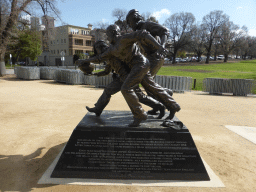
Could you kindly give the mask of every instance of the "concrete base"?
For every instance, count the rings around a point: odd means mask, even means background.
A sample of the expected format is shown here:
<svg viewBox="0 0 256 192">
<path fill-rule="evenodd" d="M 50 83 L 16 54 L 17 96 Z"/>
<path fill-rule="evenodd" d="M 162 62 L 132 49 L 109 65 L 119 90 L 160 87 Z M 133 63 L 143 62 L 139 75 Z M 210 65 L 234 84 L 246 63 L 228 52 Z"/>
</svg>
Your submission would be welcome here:
<svg viewBox="0 0 256 192">
<path fill-rule="evenodd" d="M 70 185 L 116 185 L 121 186 L 119 185 L 126 186 L 149 186 L 147 187 L 153 186 L 174 187 L 212 187 L 216 188 L 225 187 L 225 186 L 220 179 L 213 171 L 205 161 L 203 160 L 204 165 L 210 178 L 210 181 L 183 181 L 161 180 L 130 180 L 98 179 L 88 179 L 66 178 L 51 178 L 50 176 L 52 173 L 63 151 L 63 149 L 43 175 L 38 182 L 38 184 L 49 184 Z"/>
<path fill-rule="evenodd" d="M 15 66 L 15 73 L 18 79 L 19 78 L 27 80 L 39 80 L 40 78 L 40 68 L 38 67 L 18 67 L 16 68 Z"/>
<path fill-rule="evenodd" d="M 53 80 L 55 77 L 55 73 L 57 69 L 58 68 L 50 67 L 40 67 L 40 78 L 42 79 Z"/>
<path fill-rule="evenodd" d="M 250 127 L 242 126 L 238 126 L 226 125 L 225 127 L 239 135 L 252 142 L 255 144 L 256 144 L 256 127 Z"/>
</svg>

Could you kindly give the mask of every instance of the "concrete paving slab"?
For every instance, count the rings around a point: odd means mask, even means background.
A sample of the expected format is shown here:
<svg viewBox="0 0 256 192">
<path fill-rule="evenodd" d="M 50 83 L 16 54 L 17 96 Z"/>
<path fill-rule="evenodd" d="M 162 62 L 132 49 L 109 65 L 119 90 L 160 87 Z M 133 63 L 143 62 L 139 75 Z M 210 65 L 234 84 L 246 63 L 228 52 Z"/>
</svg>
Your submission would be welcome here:
<svg viewBox="0 0 256 192">
<path fill-rule="evenodd" d="M 239 135 L 250 141 L 255 144 L 256 144 L 256 127 L 239 126 L 226 125 L 225 127 Z"/>
<path fill-rule="evenodd" d="M 64 147 L 60 153 L 58 155 L 50 166 L 43 175 L 38 182 L 38 184 L 49 184 L 70 185 L 106 185 L 131 186 L 146 186 L 150 187 L 155 186 L 176 187 L 212 187 L 216 188 L 225 187 L 225 186 L 220 179 L 213 171 L 206 162 L 202 159 L 205 167 L 207 171 L 210 178 L 210 181 L 184 181 L 162 180 L 116 180 L 110 179 L 112 180 L 104 179 L 88 179 L 66 178 L 51 178 L 50 176 L 56 165 L 65 147 Z"/>
</svg>

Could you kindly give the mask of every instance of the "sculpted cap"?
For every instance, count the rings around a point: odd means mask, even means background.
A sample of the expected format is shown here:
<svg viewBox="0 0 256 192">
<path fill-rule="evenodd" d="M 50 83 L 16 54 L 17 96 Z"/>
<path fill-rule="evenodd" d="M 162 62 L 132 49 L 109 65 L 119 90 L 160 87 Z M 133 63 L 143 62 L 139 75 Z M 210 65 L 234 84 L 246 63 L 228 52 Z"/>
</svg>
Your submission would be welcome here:
<svg viewBox="0 0 256 192">
<path fill-rule="evenodd" d="M 131 16 L 135 14 L 136 13 L 138 13 L 138 10 L 136 9 L 131 9 L 128 13 L 126 17 L 126 20 L 129 20 Z"/>
<path fill-rule="evenodd" d="M 120 30 L 119 26 L 118 26 L 114 24 L 113 25 L 109 25 L 106 30 L 107 32 L 120 31 Z"/>
</svg>

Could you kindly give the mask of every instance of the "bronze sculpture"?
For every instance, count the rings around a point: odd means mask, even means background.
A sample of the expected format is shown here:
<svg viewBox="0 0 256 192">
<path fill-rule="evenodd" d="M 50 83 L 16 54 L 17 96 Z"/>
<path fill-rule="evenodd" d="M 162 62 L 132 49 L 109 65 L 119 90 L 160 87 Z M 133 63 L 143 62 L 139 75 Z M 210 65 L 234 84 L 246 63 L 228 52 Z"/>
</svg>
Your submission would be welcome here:
<svg viewBox="0 0 256 192">
<path fill-rule="evenodd" d="M 111 96 L 120 91 L 121 91 L 121 87 L 124 81 L 128 75 L 130 71 L 129 67 L 117 58 L 114 57 L 109 59 L 105 67 L 105 70 L 97 73 L 93 73 L 93 75 L 101 76 L 108 75 L 112 70 L 116 73 L 118 74 L 118 75 L 114 77 L 112 82 L 108 85 L 104 89 L 103 93 L 95 104 L 95 107 L 91 108 L 90 109 L 87 105 L 86 108 L 89 112 L 93 112 L 97 115 L 95 116 L 100 116 L 102 112 L 109 102 L 111 97 Z M 134 90 L 139 99 L 140 102 L 148 106 L 149 106 L 155 110 L 160 110 L 160 113 L 158 117 L 160 120 L 165 114 L 165 107 L 158 101 L 150 97 L 145 98 L 141 99 L 138 95 L 137 90 Z M 95 56 L 96 56 L 103 53 L 108 49 L 108 45 L 103 41 L 99 41 L 95 42 L 94 46 L 94 50 Z"/>
<path fill-rule="evenodd" d="M 121 36 L 119 27 L 115 25 L 110 25 L 107 29 L 107 33 L 108 39 L 111 44 L 107 51 L 100 55 L 86 60 L 84 61 L 91 62 L 107 60 L 113 57 L 117 58 L 128 65 L 131 70 L 129 74 L 121 87 L 121 91 L 124 97 L 134 116 L 134 121 L 128 126 L 139 126 L 140 122 L 147 119 L 147 115 L 140 105 L 138 98 L 134 92 L 133 88 L 141 83 L 144 88 L 150 92 L 160 101 L 161 101 L 170 112 L 169 117 L 171 119 L 173 118 L 175 113 L 180 110 L 180 106 L 173 99 L 163 88 L 154 82 L 149 72 L 150 68 L 150 64 L 146 57 L 141 54 L 138 47 L 135 43 L 139 41 L 145 42 L 156 48 L 157 50 L 156 54 L 165 54 L 166 50 L 156 41 L 154 37 L 144 30 L 137 31 Z"/>
<path fill-rule="evenodd" d="M 136 9 L 131 9 L 128 13 L 126 17 L 127 24 L 131 27 L 133 31 L 140 30 L 144 30 L 148 31 L 165 49 L 165 45 L 169 34 L 169 30 L 165 27 L 157 23 L 148 21 L 144 21 L 143 18 Z M 141 49 L 141 53 L 149 60 L 150 64 L 150 72 L 153 77 L 154 77 L 162 66 L 164 62 L 164 58 L 156 54 L 156 51 L 150 44 L 138 42 Z M 148 114 L 152 114 L 152 115 L 156 114 L 157 110 L 153 109 L 154 110 L 148 111 Z M 174 95 L 173 94 L 172 90 L 168 89 L 165 89 L 170 96 Z M 144 98 L 148 97 L 146 95 L 141 92 L 140 97 Z M 154 95 L 149 92 L 147 92 L 148 95 L 152 97 Z M 137 86 L 138 91 L 136 92 L 139 92 L 139 88 Z"/>
</svg>

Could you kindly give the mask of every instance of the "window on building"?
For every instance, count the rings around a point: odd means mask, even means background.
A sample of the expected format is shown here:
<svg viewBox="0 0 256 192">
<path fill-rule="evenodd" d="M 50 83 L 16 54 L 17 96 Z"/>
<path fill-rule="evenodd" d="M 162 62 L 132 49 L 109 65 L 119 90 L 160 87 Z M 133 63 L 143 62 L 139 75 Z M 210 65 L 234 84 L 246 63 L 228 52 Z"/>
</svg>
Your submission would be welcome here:
<svg viewBox="0 0 256 192">
<path fill-rule="evenodd" d="M 61 43 L 63 43 L 63 39 L 61 39 Z"/>
<path fill-rule="evenodd" d="M 53 43 L 51 40 L 51 45 Z"/>
<path fill-rule="evenodd" d="M 59 40 L 57 40 L 57 44 L 59 44 Z"/>
<path fill-rule="evenodd" d="M 66 54 L 66 50 L 64 50 L 65 55 Z"/>
<path fill-rule="evenodd" d="M 66 39 L 64 39 L 64 43 L 66 43 Z"/>
<path fill-rule="evenodd" d="M 75 45 L 83 45 L 83 40 L 81 39 L 75 39 Z"/>
<path fill-rule="evenodd" d="M 55 54 L 55 50 L 53 50 L 54 55 Z"/>
<path fill-rule="evenodd" d="M 92 46 L 92 42 L 90 40 L 86 40 L 86 46 Z"/>
<path fill-rule="evenodd" d="M 75 54 L 83 54 L 83 50 L 75 50 Z"/>
<path fill-rule="evenodd" d="M 79 34 L 79 29 L 77 29 L 71 28 L 71 34 Z"/>
<path fill-rule="evenodd" d="M 53 44 L 55 44 L 55 40 L 54 39 Z"/>
<path fill-rule="evenodd" d="M 57 54 L 59 54 L 59 50 L 57 50 Z"/>
</svg>

